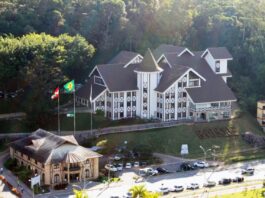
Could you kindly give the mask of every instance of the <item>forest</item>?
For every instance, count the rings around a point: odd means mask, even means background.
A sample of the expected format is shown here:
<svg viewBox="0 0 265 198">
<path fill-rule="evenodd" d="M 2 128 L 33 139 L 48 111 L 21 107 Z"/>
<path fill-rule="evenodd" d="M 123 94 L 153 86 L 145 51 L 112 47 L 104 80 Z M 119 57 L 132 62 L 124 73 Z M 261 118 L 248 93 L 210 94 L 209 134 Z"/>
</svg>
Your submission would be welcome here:
<svg viewBox="0 0 265 198">
<path fill-rule="evenodd" d="M 234 77 L 228 83 L 235 93 L 242 108 L 255 114 L 256 100 L 265 99 L 265 23 L 265 1 L 261 0 L 252 1 L 246 0 L 0 0 L 0 90 L 7 91 L 17 84 L 23 84 L 35 91 L 28 94 L 29 101 L 38 100 L 42 105 L 31 105 L 32 111 L 40 112 L 45 111 L 48 102 L 43 99 L 45 90 L 50 90 L 60 82 L 64 82 L 69 79 L 74 79 L 79 82 L 83 82 L 89 72 L 96 64 L 105 62 L 121 50 L 129 50 L 143 53 L 149 48 L 153 49 L 163 43 L 185 46 L 192 50 L 203 50 L 208 47 L 219 46 L 227 47 L 235 59 L 228 66 Z"/>
</svg>

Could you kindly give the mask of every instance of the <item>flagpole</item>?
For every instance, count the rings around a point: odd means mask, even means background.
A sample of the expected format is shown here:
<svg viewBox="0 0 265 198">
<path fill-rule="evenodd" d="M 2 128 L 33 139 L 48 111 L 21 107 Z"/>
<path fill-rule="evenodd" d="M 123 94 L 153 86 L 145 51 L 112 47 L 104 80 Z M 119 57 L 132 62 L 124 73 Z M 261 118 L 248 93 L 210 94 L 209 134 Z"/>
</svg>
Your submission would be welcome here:
<svg viewBox="0 0 265 198">
<path fill-rule="evenodd" d="M 91 112 L 91 120 L 90 118 L 91 122 L 91 135 L 92 133 L 92 84 L 91 86 L 90 94 L 90 98 Z"/>
<path fill-rule="evenodd" d="M 76 118 L 75 105 L 75 88 L 73 92 L 74 100 L 74 134 L 75 136 L 76 126 Z"/>
<path fill-rule="evenodd" d="M 60 112 L 59 114 L 60 110 L 59 112 L 60 99 L 60 95 L 58 95 L 58 134 L 61 135 L 60 132 Z"/>
</svg>

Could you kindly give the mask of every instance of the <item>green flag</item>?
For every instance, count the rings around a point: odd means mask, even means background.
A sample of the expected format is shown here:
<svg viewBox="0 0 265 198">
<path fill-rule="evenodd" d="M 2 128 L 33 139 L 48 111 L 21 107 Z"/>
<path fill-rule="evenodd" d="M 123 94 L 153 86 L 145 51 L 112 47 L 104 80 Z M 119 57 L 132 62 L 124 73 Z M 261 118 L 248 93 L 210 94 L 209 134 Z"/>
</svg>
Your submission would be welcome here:
<svg viewBox="0 0 265 198">
<path fill-rule="evenodd" d="M 75 91 L 75 85 L 74 80 L 73 80 L 69 82 L 64 85 L 64 88 L 66 93 L 70 93 L 74 91 Z"/>
</svg>

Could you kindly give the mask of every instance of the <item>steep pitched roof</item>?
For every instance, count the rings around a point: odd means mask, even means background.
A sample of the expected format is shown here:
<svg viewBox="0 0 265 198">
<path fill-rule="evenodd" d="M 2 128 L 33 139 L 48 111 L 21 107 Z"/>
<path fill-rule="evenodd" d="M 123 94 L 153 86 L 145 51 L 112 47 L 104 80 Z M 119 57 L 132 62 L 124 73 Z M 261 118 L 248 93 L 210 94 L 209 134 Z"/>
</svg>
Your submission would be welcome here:
<svg viewBox="0 0 265 198">
<path fill-rule="evenodd" d="M 110 92 L 122 91 L 131 90 L 138 90 L 137 83 L 137 75 L 134 71 L 137 65 L 140 65 L 138 64 L 133 64 L 128 67 L 124 68 L 124 64 L 107 64 L 103 65 L 97 65 L 97 67 L 108 88 Z"/>
<path fill-rule="evenodd" d="M 157 48 L 155 49 L 153 55 L 154 53 L 154 57 L 155 57 L 157 61 L 158 57 L 159 59 L 161 55 L 166 53 L 175 54 L 180 54 L 183 50 L 187 49 L 185 47 L 170 45 L 172 44 L 162 44 Z"/>
<path fill-rule="evenodd" d="M 207 48 L 209 52 L 210 52 L 214 59 L 231 59 L 233 58 L 231 54 L 229 52 L 226 47 L 213 47 L 211 48 Z"/>
<path fill-rule="evenodd" d="M 11 147 L 18 151 L 31 157 L 39 162 L 46 164 L 53 163 L 66 162 L 65 160 L 66 156 L 70 153 L 74 153 L 79 155 L 81 159 L 96 157 L 101 157 L 98 153 L 94 152 L 79 145 L 74 137 L 75 136 L 58 136 L 42 129 L 38 129 L 38 130 L 34 132 L 29 136 L 25 138 L 16 141 L 10 144 L 10 148 Z"/>
<path fill-rule="evenodd" d="M 76 96 L 79 97 L 84 98 L 88 100 L 90 99 L 91 88 L 92 86 L 92 100 L 93 100 L 98 96 L 104 91 L 106 90 L 106 87 L 99 85 L 94 83 L 94 80 L 92 76 L 76 93 Z"/>
<path fill-rule="evenodd" d="M 160 72 L 164 70 L 161 68 L 160 67 L 157 63 L 150 49 L 148 49 L 144 57 L 142 62 L 136 67 L 135 71 L 142 72 Z"/>
<path fill-rule="evenodd" d="M 133 59 L 138 55 L 141 55 L 139 54 L 134 52 L 128 51 L 122 51 L 120 52 L 113 58 L 107 63 L 110 64 L 121 64 L 121 63 L 125 64 L 129 62 Z"/>
</svg>

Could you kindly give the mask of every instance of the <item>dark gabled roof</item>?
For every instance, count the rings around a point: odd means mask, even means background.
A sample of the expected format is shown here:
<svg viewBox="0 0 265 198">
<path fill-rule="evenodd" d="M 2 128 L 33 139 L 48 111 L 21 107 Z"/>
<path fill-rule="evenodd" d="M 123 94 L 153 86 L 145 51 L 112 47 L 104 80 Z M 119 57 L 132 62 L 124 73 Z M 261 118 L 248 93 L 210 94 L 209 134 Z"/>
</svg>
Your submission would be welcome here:
<svg viewBox="0 0 265 198">
<path fill-rule="evenodd" d="M 195 56 L 183 56 L 179 57 L 174 54 L 165 54 L 165 56 L 168 61 L 170 66 L 163 62 L 163 66 L 161 65 L 164 70 L 162 73 L 162 77 L 158 86 L 156 90 L 160 92 L 163 92 L 183 74 L 190 68 L 194 70 L 207 80 L 205 81 L 201 81 L 201 88 L 186 88 L 187 92 L 195 103 L 199 103 L 215 101 L 236 100 L 235 96 L 231 90 L 223 80 L 221 76 L 215 74 L 211 69 L 208 64 L 201 56 L 203 52 L 193 52 Z M 169 76 L 169 79 L 166 77 Z M 172 66 L 172 68 L 169 67 Z"/>
<path fill-rule="evenodd" d="M 191 68 L 184 66 L 181 65 L 170 68 L 172 69 L 168 69 L 169 67 L 170 66 L 166 63 L 162 63 L 160 64 L 164 71 L 162 74 L 162 78 L 161 76 L 160 82 L 156 88 L 155 90 L 159 92 L 163 92 L 168 88 L 182 75 L 189 69 Z"/>
<path fill-rule="evenodd" d="M 124 64 L 107 64 L 103 65 L 97 65 L 98 70 L 107 86 L 110 92 L 122 91 L 131 90 L 138 90 L 137 83 L 137 74 L 134 72 L 135 68 L 140 64 L 133 64 L 129 66 L 131 67 L 124 68 Z"/>
<path fill-rule="evenodd" d="M 213 47 L 211 48 L 207 48 L 209 52 L 210 52 L 214 59 L 231 59 L 233 58 L 231 54 L 229 52 L 226 47 Z"/>
<path fill-rule="evenodd" d="M 42 129 L 38 129 L 38 130 L 34 132 L 29 136 L 25 138 L 16 141 L 10 144 L 10 147 L 36 160 L 41 163 L 47 164 L 52 163 L 67 162 L 64 160 L 70 160 L 66 157 L 70 155 L 76 154 L 75 150 L 78 150 L 78 156 L 83 158 L 96 157 L 102 156 L 98 154 L 83 147 L 79 146 L 74 136 L 58 136 Z"/>
<path fill-rule="evenodd" d="M 166 53 L 175 54 L 180 54 L 183 50 L 187 49 L 184 47 L 171 45 L 169 44 L 162 44 L 157 48 L 155 49 L 153 53 L 156 60 L 159 58 L 160 58 L 161 55 Z"/>
<path fill-rule="evenodd" d="M 140 72 L 160 72 L 164 70 L 161 68 L 160 67 L 157 63 L 150 49 L 148 49 L 144 57 L 142 62 L 136 67 L 135 71 Z"/>
<path fill-rule="evenodd" d="M 107 63 L 110 64 L 126 64 L 128 63 L 138 55 L 141 55 L 139 54 L 134 52 L 128 51 L 122 51 L 120 52 L 113 58 Z"/>
<path fill-rule="evenodd" d="M 104 91 L 106 90 L 106 87 L 99 85 L 95 84 L 94 81 L 94 76 L 93 76 L 76 92 L 76 96 L 82 98 L 86 98 L 84 99 L 90 100 L 91 87 L 92 85 L 92 100 L 93 100 L 98 96 Z"/>
</svg>

